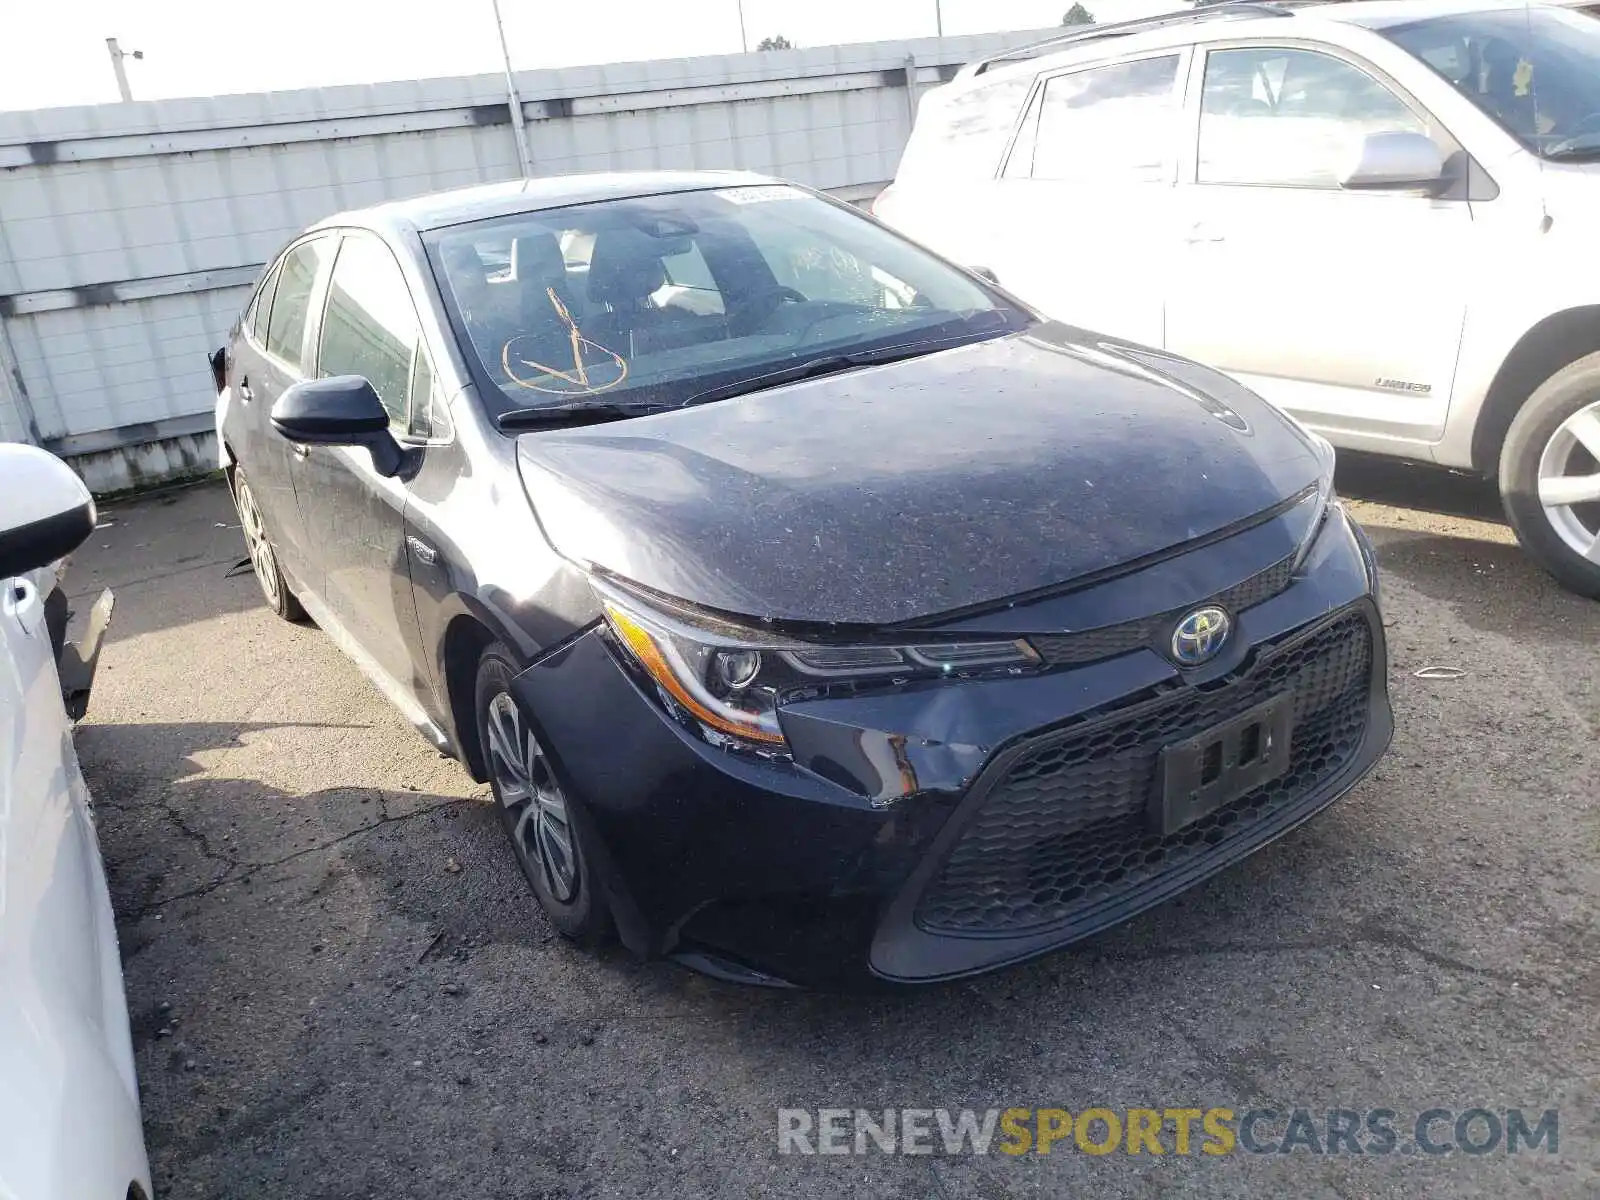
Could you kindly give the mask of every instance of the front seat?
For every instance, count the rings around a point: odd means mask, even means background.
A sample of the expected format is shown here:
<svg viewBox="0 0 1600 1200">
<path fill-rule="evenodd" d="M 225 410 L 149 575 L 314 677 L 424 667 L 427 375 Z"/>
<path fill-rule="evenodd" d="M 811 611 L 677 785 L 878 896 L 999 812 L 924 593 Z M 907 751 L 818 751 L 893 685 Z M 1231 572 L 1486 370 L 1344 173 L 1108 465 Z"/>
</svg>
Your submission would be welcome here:
<svg viewBox="0 0 1600 1200">
<path fill-rule="evenodd" d="M 511 269 L 518 295 L 519 320 L 514 350 L 522 364 L 571 371 L 575 369 L 572 331 L 575 326 L 584 334 L 584 309 L 571 290 L 564 259 L 557 236 L 552 231 L 514 237 L 511 248 Z"/>
<path fill-rule="evenodd" d="M 469 242 L 446 242 L 442 250 L 442 258 L 449 284 L 472 342 L 491 374 L 499 367 L 504 342 L 515 332 L 503 318 L 494 293 L 500 285 L 488 284 L 484 265 L 476 250 Z"/>
<path fill-rule="evenodd" d="M 557 235 L 552 232 L 522 235 L 513 239 L 511 250 L 512 274 L 520 294 L 521 318 L 530 329 L 537 328 L 554 309 L 549 299 L 551 291 L 576 321 L 586 312 L 571 288 L 565 261 Z"/>
<path fill-rule="evenodd" d="M 649 334 L 660 326 L 664 315 L 650 297 L 667 282 L 657 240 L 634 228 L 627 226 L 600 231 L 595 240 L 588 273 L 589 299 L 606 310 L 590 321 L 596 338 L 611 348 L 630 357 L 650 344 Z"/>
</svg>

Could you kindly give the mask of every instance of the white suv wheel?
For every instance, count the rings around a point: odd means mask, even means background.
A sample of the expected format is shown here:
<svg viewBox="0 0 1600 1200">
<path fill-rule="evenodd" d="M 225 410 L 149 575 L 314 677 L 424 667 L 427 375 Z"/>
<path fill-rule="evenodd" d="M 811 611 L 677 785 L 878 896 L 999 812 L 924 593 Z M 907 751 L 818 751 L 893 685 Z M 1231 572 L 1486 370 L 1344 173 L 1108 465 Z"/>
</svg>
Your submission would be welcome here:
<svg viewBox="0 0 1600 1200">
<path fill-rule="evenodd" d="M 1576 553 L 1600 564 L 1600 400 L 1574 413 L 1561 424 L 1547 442 L 1539 464 L 1538 495 L 1550 523 L 1560 538 Z"/>
<path fill-rule="evenodd" d="M 1600 353 L 1591 354 L 1556 372 L 1532 393 L 1514 419 L 1503 446 L 1499 464 L 1499 483 L 1507 514 L 1526 550 L 1567 588 L 1600 600 Z"/>
</svg>

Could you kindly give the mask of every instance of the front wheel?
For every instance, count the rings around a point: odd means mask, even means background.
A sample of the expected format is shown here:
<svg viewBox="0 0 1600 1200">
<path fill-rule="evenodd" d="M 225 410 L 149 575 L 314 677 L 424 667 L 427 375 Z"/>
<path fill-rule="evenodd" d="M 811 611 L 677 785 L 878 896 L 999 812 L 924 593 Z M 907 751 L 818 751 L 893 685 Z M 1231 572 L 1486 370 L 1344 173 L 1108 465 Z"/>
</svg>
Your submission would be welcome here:
<svg viewBox="0 0 1600 1200">
<path fill-rule="evenodd" d="M 242 471 L 234 477 L 234 495 L 253 571 L 269 608 L 279 617 L 292 622 L 303 620 L 306 612 L 291 592 L 276 560 L 276 554 L 254 494 Z"/>
<path fill-rule="evenodd" d="M 1578 360 L 1551 377 L 1532 394 L 1513 422 L 1502 450 L 1499 478 L 1505 510 L 1524 547 L 1565 586 L 1582 595 L 1600 599 L 1600 352 Z"/>
<path fill-rule="evenodd" d="M 573 817 L 570 801 L 553 772 L 549 757 L 509 686 L 518 669 L 508 650 L 497 643 L 488 647 L 481 656 L 475 691 L 475 708 L 479 738 L 496 803 L 519 864 L 545 914 L 559 933 L 578 944 L 590 946 L 603 942 L 610 930 L 609 910 L 596 885 L 582 835 Z"/>
</svg>

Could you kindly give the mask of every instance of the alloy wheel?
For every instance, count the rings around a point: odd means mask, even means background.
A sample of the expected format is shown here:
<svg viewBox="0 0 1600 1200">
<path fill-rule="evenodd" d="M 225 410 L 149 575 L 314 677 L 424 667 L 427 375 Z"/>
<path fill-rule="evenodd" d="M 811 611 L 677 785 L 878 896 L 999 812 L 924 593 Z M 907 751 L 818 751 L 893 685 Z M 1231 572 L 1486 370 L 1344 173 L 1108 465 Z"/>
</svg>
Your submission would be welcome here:
<svg viewBox="0 0 1600 1200">
<path fill-rule="evenodd" d="M 509 817 L 508 824 L 518 852 L 536 870 L 550 896 L 560 904 L 570 903 L 578 892 L 579 871 L 566 799 L 552 773 L 546 753 L 528 728 L 515 701 L 508 693 L 500 692 L 489 702 L 487 718 L 488 756 L 499 799 Z"/>
<path fill-rule="evenodd" d="M 241 480 L 237 488 L 237 504 L 248 552 L 254 572 L 269 605 L 275 608 L 280 604 L 280 580 L 271 543 L 267 536 L 264 523 L 248 483 Z"/>
<path fill-rule="evenodd" d="M 1600 563 L 1600 401 L 1572 414 L 1558 427 L 1545 446 L 1538 467 L 1538 496 L 1550 525 L 1569 548 L 1591 562 Z"/>
</svg>

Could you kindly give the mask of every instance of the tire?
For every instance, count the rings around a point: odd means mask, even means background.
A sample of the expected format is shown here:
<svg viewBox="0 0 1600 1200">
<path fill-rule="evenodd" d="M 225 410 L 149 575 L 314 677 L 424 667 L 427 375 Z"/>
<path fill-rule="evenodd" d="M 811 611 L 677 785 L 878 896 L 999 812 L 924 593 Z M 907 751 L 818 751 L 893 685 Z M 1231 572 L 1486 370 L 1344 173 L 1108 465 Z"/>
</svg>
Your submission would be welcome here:
<svg viewBox="0 0 1600 1200">
<path fill-rule="evenodd" d="M 1505 512 L 1522 543 L 1535 560 L 1569 590 L 1600 600 L 1600 352 L 1579 359 L 1546 380 L 1527 400 L 1512 423 L 1501 452 L 1499 478 Z M 1577 502 L 1548 504 L 1547 500 L 1570 498 Z"/>
<path fill-rule="evenodd" d="M 277 563 L 276 552 L 250 485 L 242 471 L 236 471 L 234 478 L 234 496 L 253 570 L 268 608 L 285 621 L 298 622 L 306 618 L 305 610 L 291 591 Z"/>
<path fill-rule="evenodd" d="M 524 710 L 510 690 L 510 681 L 521 671 L 505 646 L 494 642 L 482 652 L 476 677 L 474 704 L 476 726 L 494 798 L 516 858 L 536 898 L 552 925 L 565 939 L 589 948 L 607 941 L 611 930 L 610 914 L 603 893 L 596 887 L 580 826 L 573 820 L 571 800 L 556 776 Z"/>
</svg>

